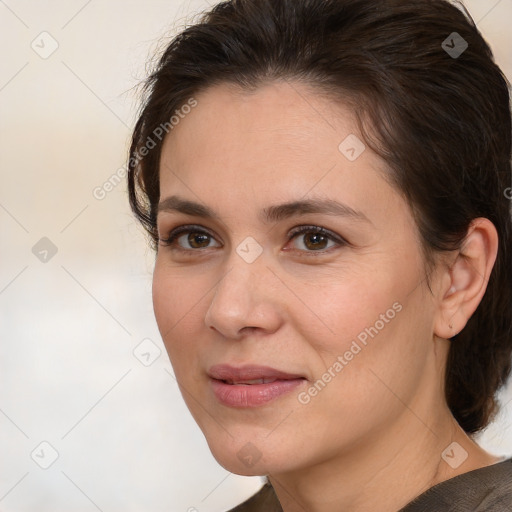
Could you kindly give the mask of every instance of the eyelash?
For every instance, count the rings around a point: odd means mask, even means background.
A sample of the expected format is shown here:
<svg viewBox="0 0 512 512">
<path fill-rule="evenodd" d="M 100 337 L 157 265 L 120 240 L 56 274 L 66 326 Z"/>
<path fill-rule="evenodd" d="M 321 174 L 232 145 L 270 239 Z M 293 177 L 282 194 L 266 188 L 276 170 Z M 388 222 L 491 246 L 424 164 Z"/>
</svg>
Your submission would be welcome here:
<svg viewBox="0 0 512 512">
<path fill-rule="evenodd" d="M 177 239 L 184 234 L 190 233 L 203 234 L 215 239 L 209 232 L 198 226 L 190 225 L 185 225 L 177 228 L 172 231 L 166 239 L 160 238 L 159 242 L 162 246 L 171 247 L 173 250 L 185 253 L 200 252 L 201 249 L 185 249 L 176 244 Z M 341 237 L 322 227 L 313 225 L 304 225 L 292 229 L 288 236 L 288 243 L 300 235 L 308 233 L 311 234 L 321 235 L 334 242 L 340 247 L 349 245 L 349 243 Z M 297 249 L 298 251 L 308 255 L 325 254 L 329 252 L 333 247 L 323 250 L 312 250 L 308 251 Z M 208 247 L 202 250 L 209 249 Z"/>
</svg>

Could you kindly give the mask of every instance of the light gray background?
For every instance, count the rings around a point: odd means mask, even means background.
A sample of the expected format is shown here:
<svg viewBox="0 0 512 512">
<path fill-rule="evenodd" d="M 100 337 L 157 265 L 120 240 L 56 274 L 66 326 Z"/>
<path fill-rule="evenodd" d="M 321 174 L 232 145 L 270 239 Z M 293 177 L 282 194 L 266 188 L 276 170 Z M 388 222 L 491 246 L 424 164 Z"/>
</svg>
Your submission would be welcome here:
<svg viewBox="0 0 512 512">
<path fill-rule="evenodd" d="M 261 478 L 233 475 L 218 465 L 182 400 L 153 317 L 151 299 L 151 275 L 153 256 L 128 208 L 124 181 L 99 201 L 92 193 L 124 165 L 130 132 L 138 103 L 133 87 L 145 74 L 145 63 L 158 47 L 161 36 L 174 33 L 210 4 L 205 0 L 188 1 L 66 0 L 40 1 L 0 0 L 0 39 L 2 62 L 0 73 L 0 237 L 1 251 L 0 280 L 0 508 L 1 512 L 28 511 L 122 512 L 137 511 L 224 511 L 259 489 Z M 474 0 L 465 2 L 508 77 L 512 77 L 511 35 L 512 0 Z M 504 407 L 494 424 L 485 431 L 480 443 L 496 454 L 512 455 L 512 388 L 500 394 Z M 33 248 L 45 236 L 57 249 L 55 256 L 45 241 Z"/>
</svg>

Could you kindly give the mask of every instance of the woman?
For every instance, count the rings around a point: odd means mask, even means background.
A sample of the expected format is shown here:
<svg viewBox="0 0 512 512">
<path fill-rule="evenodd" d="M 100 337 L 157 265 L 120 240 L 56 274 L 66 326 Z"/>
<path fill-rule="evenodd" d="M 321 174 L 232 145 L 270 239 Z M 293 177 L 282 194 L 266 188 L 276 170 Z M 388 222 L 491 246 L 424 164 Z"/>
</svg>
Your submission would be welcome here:
<svg viewBox="0 0 512 512">
<path fill-rule="evenodd" d="M 170 42 L 147 85 L 147 97 L 133 135 L 130 157 L 129 188 L 131 207 L 150 235 L 156 250 L 153 296 L 156 319 L 187 406 L 203 432 L 215 459 L 229 471 L 242 475 L 268 475 L 265 487 L 235 511 L 495 511 L 512 510 L 512 460 L 488 454 L 471 438 L 491 421 L 496 409 L 495 394 L 509 376 L 512 346 L 512 291 L 510 191 L 511 123 L 507 83 L 470 17 L 444 0 L 236 0 L 219 4 Z"/>
</svg>

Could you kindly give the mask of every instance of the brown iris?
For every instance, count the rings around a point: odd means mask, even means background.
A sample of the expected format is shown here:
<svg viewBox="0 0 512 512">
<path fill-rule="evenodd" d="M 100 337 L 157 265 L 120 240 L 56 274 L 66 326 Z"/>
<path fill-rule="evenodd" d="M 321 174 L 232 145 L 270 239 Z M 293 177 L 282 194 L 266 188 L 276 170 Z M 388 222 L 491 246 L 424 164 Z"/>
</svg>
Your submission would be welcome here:
<svg viewBox="0 0 512 512">
<path fill-rule="evenodd" d="M 206 234 L 202 233 L 194 232 L 196 233 L 192 232 L 187 237 L 191 247 L 196 248 L 203 248 L 208 246 L 210 240 L 210 236 Z"/>
<path fill-rule="evenodd" d="M 304 235 L 305 246 L 309 249 L 316 250 L 320 250 L 325 248 L 325 243 L 328 243 L 328 238 L 322 234 L 316 233 L 311 233 Z"/>
</svg>

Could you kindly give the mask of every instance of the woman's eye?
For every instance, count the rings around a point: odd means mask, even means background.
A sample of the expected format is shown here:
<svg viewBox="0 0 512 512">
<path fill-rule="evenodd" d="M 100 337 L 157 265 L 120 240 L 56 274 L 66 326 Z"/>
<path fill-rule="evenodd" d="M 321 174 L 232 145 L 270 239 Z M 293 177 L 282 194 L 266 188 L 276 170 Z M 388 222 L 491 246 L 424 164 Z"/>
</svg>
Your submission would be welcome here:
<svg viewBox="0 0 512 512">
<path fill-rule="evenodd" d="M 211 246 L 211 241 L 216 242 L 212 235 L 205 231 L 188 227 L 183 227 L 175 230 L 165 239 L 160 238 L 160 244 L 166 246 L 173 246 L 179 250 L 183 250 L 188 251 L 200 249 L 205 249 L 213 247 L 220 247 L 220 244 Z"/>
<path fill-rule="evenodd" d="M 297 249 L 301 252 L 325 252 L 333 247 L 338 246 L 349 245 L 345 240 L 333 233 L 321 227 L 315 226 L 301 226 L 291 231 L 289 235 L 289 241 L 292 241 Z M 174 250 L 189 252 L 198 251 L 202 249 L 209 249 L 215 247 L 222 247 L 222 245 L 208 232 L 193 226 L 181 226 L 170 233 L 167 238 L 160 238 L 159 243 L 164 246 L 169 246 Z"/>
<path fill-rule="evenodd" d="M 315 226 L 303 226 L 290 233 L 290 240 L 294 240 L 295 247 L 302 251 L 312 252 L 316 251 L 320 251 L 322 252 L 332 248 L 334 246 L 347 245 L 344 240 L 323 228 Z"/>
</svg>

